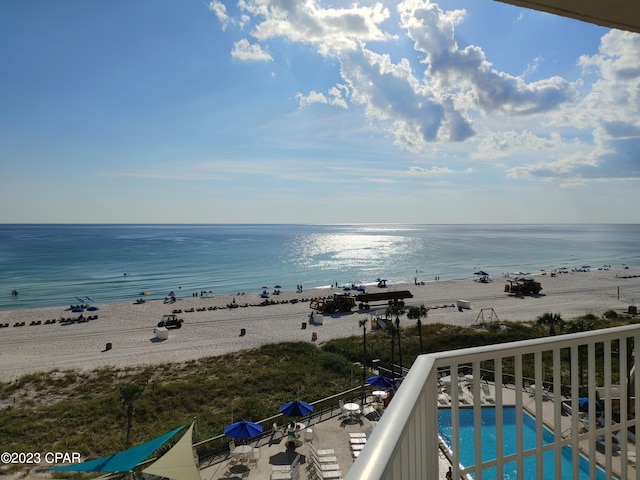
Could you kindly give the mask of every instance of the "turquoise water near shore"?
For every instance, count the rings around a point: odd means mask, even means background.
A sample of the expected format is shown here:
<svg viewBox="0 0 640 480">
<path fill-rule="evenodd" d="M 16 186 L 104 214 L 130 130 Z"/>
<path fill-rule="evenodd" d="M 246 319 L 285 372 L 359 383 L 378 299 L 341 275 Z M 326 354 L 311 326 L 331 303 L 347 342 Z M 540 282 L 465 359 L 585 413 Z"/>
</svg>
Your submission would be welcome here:
<svg viewBox="0 0 640 480">
<path fill-rule="evenodd" d="M 565 268 L 640 266 L 640 225 L 447 225 L 364 224 L 360 225 L 0 225 L 0 306 L 1 310 L 67 305 L 78 302 L 77 297 L 90 296 L 96 304 L 134 300 L 144 291 L 150 292 L 150 298 L 162 298 L 172 290 L 180 296 L 190 296 L 194 292 L 214 290 L 217 295 L 261 291 L 263 286 L 294 290 L 300 284 L 306 289 L 353 283 L 374 283 L 376 278 L 386 278 L 389 283 L 423 281 L 472 278 L 474 271 L 481 269 L 496 277 L 515 271 L 537 273 L 542 269 Z M 14 288 L 20 293 L 16 297 L 10 293 Z"/>
</svg>

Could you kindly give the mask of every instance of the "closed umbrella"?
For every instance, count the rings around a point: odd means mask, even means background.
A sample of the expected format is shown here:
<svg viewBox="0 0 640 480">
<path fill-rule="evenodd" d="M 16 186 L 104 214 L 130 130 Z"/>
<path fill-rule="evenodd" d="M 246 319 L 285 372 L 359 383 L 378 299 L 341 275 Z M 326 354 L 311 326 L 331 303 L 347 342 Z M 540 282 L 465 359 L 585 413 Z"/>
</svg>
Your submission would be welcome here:
<svg viewBox="0 0 640 480">
<path fill-rule="evenodd" d="M 394 387 L 394 383 L 393 379 L 387 377 L 381 376 L 373 376 L 366 379 L 366 383 L 372 386 L 384 389 L 385 388 L 390 388 Z"/>
<path fill-rule="evenodd" d="M 262 433 L 263 429 L 261 425 L 251 422 L 242 420 L 244 421 L 236 422 L 224 428 L 224 434 L 236 439 L 252 438 Z"/>
<path fill-rule="evenodd" d="M 296 401 L 291 401 L 281 406 L 279 410 L 284 415 L 290 417 L 302 417 L 307 415 L 313 412 L 313 406 L 303 401 L 295 400 Z"/>
</svg>

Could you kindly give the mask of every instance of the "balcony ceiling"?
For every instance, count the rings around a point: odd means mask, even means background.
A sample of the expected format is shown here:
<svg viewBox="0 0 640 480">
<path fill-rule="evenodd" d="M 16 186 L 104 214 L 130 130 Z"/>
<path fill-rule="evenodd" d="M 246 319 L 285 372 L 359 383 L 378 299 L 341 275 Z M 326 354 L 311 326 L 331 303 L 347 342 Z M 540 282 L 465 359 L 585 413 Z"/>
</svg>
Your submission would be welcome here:
<svg viewBox="0 0 640 480">
<path fill-rule="evenodd" d="M 640 33 L 640 2 L 636 0 L 539 0 L 535 1 L 521 0 L 497 0 L 504 3 L 547 12 L 596 24 L 601 26 Z"/>
</svg>

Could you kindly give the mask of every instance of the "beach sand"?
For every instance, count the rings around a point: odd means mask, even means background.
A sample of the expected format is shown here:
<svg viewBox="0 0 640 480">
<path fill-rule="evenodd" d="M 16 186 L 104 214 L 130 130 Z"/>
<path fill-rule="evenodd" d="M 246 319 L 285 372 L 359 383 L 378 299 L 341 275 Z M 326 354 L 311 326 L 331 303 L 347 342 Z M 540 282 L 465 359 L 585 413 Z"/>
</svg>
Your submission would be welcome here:
<svg viewBox="0 0 640 480">
<path fill-rule="evenodd" d="M 271 300 L 281 303 L 267 306 L 250 306 L 231 309 L 223 308 L 235 300 L 240 305 L 256 305 L 263 301 L 258 291 L 237 296 L 193 297 L 189 293 L 172 304 L 166 304 L 161 300 L 150 300 L 142 304 L 126 303 L 102 304 L 98 312 L 86 312 L 84 316 L 97 314 L 99 318 L 87 322 L 62 325 L 59 318 L 74 318 L 80 315 L 58 307 L 0 312 L 0 324 L 9 324 L 0 330 L 0 381 L 9 381 L 25 374 L 54 369 L 88 370 L 106 366 L 123 367 L 186 361 L 286 341 L 312 341 L 312 334 L 316 333 L 318 345 L 330 339 L 363 334 L 358 322 L 363 318 L 369 318 L 376 306 L 383 314 L 385 303 L 372 304 L 372 311 L 355 310 L 349 314 L 323 315 L 323 325 L 312 325 L 302 328 L 310 313 L 309 299 L 343 292 L 341 288 L 328 289 L 311 289 L 300 292 L 282 291 L 280 295 L 272 295 Z M 504 293 L 505 278 L 494 278 L 488 284 L 472 280 L 434 281 L 419 285 L 409 284 L 389 285 L 386 290 L 410 290 L 414 297 L 406 301 L 407 305 L 424 305 L 430 309 L 425 322 L 459 325 L 472 325 L 480 321 L 530 321 L 547 312 L 557 313 L 567 320 L 591 313 L 599 316 L 610 309 L 622 314 L 640 298 L 640 271 L 622 270 L 572 272 L 555 275 L 535 275 L 544 288 L 539 296 L 515 297 Z M 174 309 L 182 309 L 183 328 L 170 330 L 168 340 L 158 341 L 154 331 L 163 314 L 171 314 Z M 472 308 L 461 311 L 455 306 L 458 300 L 467 300 Z M 371 285 L 366 292 L 373 293 L 383 290 Z M 414 322 L 403 317 L 400 325 L 408 325 Z M 49 319 L 57 319 L 55 324 L 44 324 Z M 25 322 L 23 327 L 14 327 L 15 322 Z M 296 303 L 283 303 L 294 299 L 301 300 Z M 192 308 L 205 311 L 184 312 Z"/>
</svg>

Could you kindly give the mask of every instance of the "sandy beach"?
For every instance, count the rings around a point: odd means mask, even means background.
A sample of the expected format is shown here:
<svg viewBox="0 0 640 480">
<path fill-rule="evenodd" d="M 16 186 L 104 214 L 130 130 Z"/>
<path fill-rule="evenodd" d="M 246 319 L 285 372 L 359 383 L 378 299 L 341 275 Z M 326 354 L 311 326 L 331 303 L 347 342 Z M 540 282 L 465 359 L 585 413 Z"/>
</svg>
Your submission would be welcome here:
<svg viewBox="0 0 640 480">
<path fill-rule="evenodd" d="M 167 304 L 160 300 L 150 300 L 138 305 L 132 302 L 99 305 L 100 310 L 83 315 L 98 315 L 97 319 L 81 323 L 61 324 L 60 318 L 75 318 L 80 315 L 61 307 L 44 308 L 0 312 L 0 324 L 9 324 L 0 330 L 0 381 L 8 381 L 25 374 L 54 369 L 73 369 L 84 370 L 107 366 L 119 367 L 187 361 L 285 341 L 312 341 L 312 334 L 316 334 L 318 344 L 331 339 L 362 334 L 357 322 L 364 317 L 370 317 L 376 307 L 384 311 L 384 303 L 373 304 L 370 311 L 356 310 L 349 314 L 324 315 L 322 325 L 312 325 L 302 328 L 310 313 L 309 299 L 343 292 L 340 288 L 328 289 L 311 289 L 300 292 L 285 291 L 270 297 L 276 304 L 261 307 L 260 291 L 235 296 L 193 297 L 190 292 L 182 292 L 175 303 Z M 539 296 L 515 297 L 504 292 L 505 278 L 494 277 L 488 284 L 473 280 L 435 281 L 421 285 L 407 284 L 389 285 L 386 290 L 410 290 L 414 297 L 406 301 L 408 305 L 424 305 L 430 309 L 426 322 L 435 322 L 459 325 L 472 325 L 481 320 L 520 321 L 532 320 L 546 312 L 559 313 L 566 320 L 590 313 L 601 315 L 610 309 L 622 314 L 640 298 L 640 270 L 597 270 L 586 272 L 570 272 L 555 275 L 535 275 L 544 288 Z M 161 317 L 178 309 L 183 311 L 178 316 L 184 320 L 182 328 L 169 331 L 169 338 L 159 342 L 154 331 Z M 471 308 L 460 311 L 455 306 L 458 300 L 468 300 Z M 382 291 L 375 286 L 369 286 L 367 293 Z M 235 300 L 240 308 L 225 308 Z M 412 321 L 402 318 L 402 324 L 407 325 Z M 44 323 L 55 318 L 56 323 Z M 13 327 L 17 322 L 25 326 Z"/>
</svg>

